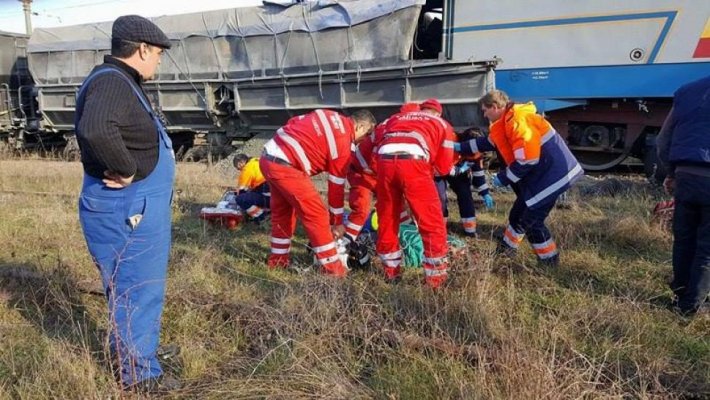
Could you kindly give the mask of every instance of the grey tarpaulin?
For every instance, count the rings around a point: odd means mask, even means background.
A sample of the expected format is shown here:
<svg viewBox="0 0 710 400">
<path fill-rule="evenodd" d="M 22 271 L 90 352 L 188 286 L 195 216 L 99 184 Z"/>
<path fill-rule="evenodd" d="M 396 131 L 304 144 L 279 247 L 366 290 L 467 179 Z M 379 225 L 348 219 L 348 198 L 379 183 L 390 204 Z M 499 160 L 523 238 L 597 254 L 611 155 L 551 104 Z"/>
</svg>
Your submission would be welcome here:
<svg viewBox="0 0 710 400">
<path fill-rule="evenodd" d="M 351 67 L 374 67 L 408 59 L 420 9 L 425 0 L 321 0 L 286 6 L 265 2 L 263 6 L 220 10 L 160 17 L 151 19 L 166 33 L 173 43 L 159 70 L 158 81 L 176 81 L 188 79 L 217 79 L 277 75 L 284 73 L 313 72 L 337 70 L 344 65 Z M 99 63 L 110 48 L 111 21 L 66 27 L 35 29 L 28 46 L 30 68 L 35 79 L 42 84 L 67 83 L 80 83 L 92 68 Z"/>
</svg>

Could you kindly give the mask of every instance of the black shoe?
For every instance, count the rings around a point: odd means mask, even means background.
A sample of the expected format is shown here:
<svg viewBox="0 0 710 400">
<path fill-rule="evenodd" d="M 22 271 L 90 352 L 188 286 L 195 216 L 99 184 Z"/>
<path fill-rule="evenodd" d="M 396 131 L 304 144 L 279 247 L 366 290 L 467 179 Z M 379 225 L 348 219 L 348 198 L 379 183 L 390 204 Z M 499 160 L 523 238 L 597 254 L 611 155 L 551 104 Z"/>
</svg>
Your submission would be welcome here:
<svg viewBox="0 0 710 400">
<path fill-rule="evenodd" d="M 517 250 L 508 246 L 502 242 L 498 242 L 495 251 L 495 255 L 500 256 L 511 258 L 515 258 L 517 254 Z"/>
<path fill-rule="evenodd" d="M 538 265 L 539 265 L 546 268 L 555 268 L 559 267 L 559 255 L 555 255 L 555 256 L 545 259 L 538 259 Z"/>
<path fill-rule="evenodd" d="M 165 393 L 180 390 L 182 387 L 182 383 L 177 378 L 163 374 L 157 377 L 147 379 L 136 383 L 126 388 L 127 392 L 128 391 L 144 394 L 153 393 Z"/>
</svg>

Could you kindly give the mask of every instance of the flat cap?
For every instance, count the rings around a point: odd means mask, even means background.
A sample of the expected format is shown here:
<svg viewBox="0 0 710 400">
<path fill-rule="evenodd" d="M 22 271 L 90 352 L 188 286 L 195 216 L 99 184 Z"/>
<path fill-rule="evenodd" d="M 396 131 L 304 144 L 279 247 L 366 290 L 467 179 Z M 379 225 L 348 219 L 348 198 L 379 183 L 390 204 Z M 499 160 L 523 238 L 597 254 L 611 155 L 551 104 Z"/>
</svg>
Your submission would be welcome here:
<svg viewBox="0 0 710 400">
<path fill-rule="evenodd" d="M 168 38 L 165 34 L 159 27 L 149 20 L 143 17 L 136 15 L 126 15 L 118 18 L 114 21 L 112 29 L 112 39 L 117 39 L 135 42 L 142 42 L 166 49 L 170 48 L 171 44 Z"/>
</svg>

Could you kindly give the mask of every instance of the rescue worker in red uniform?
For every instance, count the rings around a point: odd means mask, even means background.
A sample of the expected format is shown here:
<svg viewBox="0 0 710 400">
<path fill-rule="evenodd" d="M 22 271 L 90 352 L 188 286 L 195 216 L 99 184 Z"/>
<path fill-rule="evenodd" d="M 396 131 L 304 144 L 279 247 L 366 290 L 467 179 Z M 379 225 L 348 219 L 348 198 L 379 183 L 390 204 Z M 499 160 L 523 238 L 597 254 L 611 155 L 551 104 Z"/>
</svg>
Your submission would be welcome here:
<svg viewBox="0 0 710 400">
<path fill-rule="evenodd" d="M 526 234 L 540 263 L 550 266 L 557 266 L 559 262 L 559 252 L 557 246 L 545 224 L 545 220 L 554 206 L 558 197 L 583 175 L 583 170 L 564 141 L 545 118 L 537 114 L 535 106 L 531 103 L 523 104 L 513 104 L 505 93 L 494 89 L 479 100 L 485 116 L 491 122 L 489 136 L 485 138 L 478 138 L 455 145 L 462 154 L 471 154 L 481 151 L 497 151 L 506 167 L 493 177 L 493 185 L 498 187 L 511 186 L 517 196 L 509 214 L 509 223 L 499 244 L 499 251 L 509 254 L 516 252 Z"/>
<path fill-rule="evenodd" d="M 346 225 L 346 239 L 354 244 L 370 213 L 372 196 L 376 189 L 376 165 L 373 152 L 376 138 L 382 136 L 387 120 L 377 126 L 374 132 L 366 137 L 352 149 L 351 162 L 347 177 L 350 187 L 348 199 L 348 203 L 351 210 Z M 419 105 L 415 103 L 406 103 L 399 109 L 400 113 L 404 113 L 419 110 Z M 411 222 L 408 212 L 404 211 L 400 223 Z"/>
<path fill-rule="evenodd" d="M 400 279 L 402 258 L 398 237 L 399 223 L 404 199 L 408 204 L 423 240 L 424 250 L 423 265 L 426 283 L 433 288 L 438 288 L 447 280 L 447 234 L 433 177 L 447 174 L 452 170 L 454 158 L 453 145 L 455 138 L 452 126 L 439 116 L 442 111 L 442 106 L 436 99 L 430 99 L 421 104 L 422 111 L 396 114 L 391 117 L 384 128 L 382 138 L 377 144 L 377 212 L 379 220 L 377 251 L 384 265 L 385 280 L 395 282 Z"/>
<path fill-rule="evenodd" d="M 261 170 L 271 190 L 271 213 L 272 217 L 271 252 L 268 261 L 269 268 L 287 268 L 289 263 L 289 251 L 297 217 L 301 220 L 314 252 L 323 273 L 336 276 L 344 276 L 348 271 L 338 257 L 335 240 L 343 236 L 345 229 L 343 225 L 344 201 L 344 187 L 350 160 L 351 145 L 372 131 L 375 125 L 375 119 L 369 111 L 363 110 L 355 112 L 350 118 L 330 110 L 318 109 L 310 113 L 290 119 L 264 147 L 264 152 L 260 160 Z M 324 204 L 309 177 L 324 172 L 328 173 L 328 209 Z"/>
</svg>

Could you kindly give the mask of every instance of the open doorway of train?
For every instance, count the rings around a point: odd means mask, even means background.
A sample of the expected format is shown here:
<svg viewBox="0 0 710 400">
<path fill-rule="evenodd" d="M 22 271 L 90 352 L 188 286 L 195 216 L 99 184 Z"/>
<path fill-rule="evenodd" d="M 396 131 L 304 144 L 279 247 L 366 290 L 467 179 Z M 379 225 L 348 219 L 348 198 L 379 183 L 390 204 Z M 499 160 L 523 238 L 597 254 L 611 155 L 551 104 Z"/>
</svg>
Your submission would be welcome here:
<svg viewBox="0 0 710 400">
<path fill-rule="evenodd" d="M 443 34 L 443 30 L 444 0 L 428 0 L 422 8 L 420 15 L 414 41 L 413 50 L 413 59 L 438 59 L 442 50 Z"/>
</svg>

